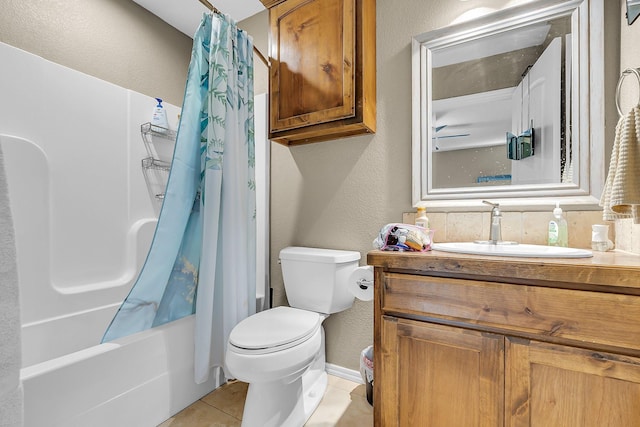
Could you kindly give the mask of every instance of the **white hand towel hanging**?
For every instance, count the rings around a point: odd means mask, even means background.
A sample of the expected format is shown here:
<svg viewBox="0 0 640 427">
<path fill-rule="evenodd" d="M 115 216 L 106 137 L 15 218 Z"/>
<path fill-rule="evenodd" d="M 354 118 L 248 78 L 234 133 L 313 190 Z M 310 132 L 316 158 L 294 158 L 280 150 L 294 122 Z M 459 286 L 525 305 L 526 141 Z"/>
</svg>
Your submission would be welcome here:
<svg viewBox="0 0 640 427">
<path fill-rule="evenodd" d="M 616 128 L 615 138 L 607 177 L 599 205 L 603 207 L 603 220 L 608 221 L 627 218 L 633 218 L 636 224 L 640 223 L 640 102 L 628 113 L 624 114 L 620 106 L 621 87 L 625 77 L 631 74 L 635 75 L 640 86 L 640 69 L 628 68 L 623 71 L 619 79 L 616 91 L 616 105 L 620 118 Z"/>
<path fill-rule="evenodd" d="M 635 223 L 640 223 L 640 106 L 637 106 L 621 117 L 616 128 L 616 132 L 608 174 L 600 204 L 603 208 L 603 219 L 607 221 L 626 218 L 633 218 Z"/>
</svg>

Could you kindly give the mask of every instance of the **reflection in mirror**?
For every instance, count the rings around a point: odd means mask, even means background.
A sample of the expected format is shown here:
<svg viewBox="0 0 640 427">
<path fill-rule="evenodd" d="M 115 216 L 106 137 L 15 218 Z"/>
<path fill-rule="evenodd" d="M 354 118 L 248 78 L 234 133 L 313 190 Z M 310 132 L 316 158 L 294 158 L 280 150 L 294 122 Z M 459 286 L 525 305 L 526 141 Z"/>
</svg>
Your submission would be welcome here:
<svg viewBox="0 0 640 427">
<path fill-rule="evenodd" d="M 640 14 L 640 0 L 627 0 L 626 3 L 627 8 L 626 12 L 628 25 L 631 25 L 636 19 Z"/>
<path fill-rule="evenodd" d="M 466 41 L 451 47 L 432 50 L 432 84 L 433 128 L 432 144 L 433 188 L 441 188 L 519 184 L 571 182 L 571 132 L 565 132 L 570 103 L 566 96 L 571 85 L 571 75 L 566 72 L 565 65 L 571 53 L 571 16 L 563 16 L 548 21 L 538 22 L 478 39 Z M 537 150 L 526 150 L 534 156 L 509 155 L 510 151 L 520 153 L 525 137 L 516 138 L 531 128 L 538 137 Z M 507 149 L 507 134 L 513 134 L 516 139 L 511 150 Z M 452 169 L 457 170 L 454 177 L 451 173 Z"/>
<path fill-rule="evenodd" d="M 413 154 L 414 176 L 414 202 L 489 198 L 556 197 L 583 197 L 578 203 L 595 204 L 600 189 L 590 184 L 589 97 L 594 94 L 589 89 L 590 68 L 586 60 L 601 61 L 589 44 L 588 24 L 598 23 L 596 19 L 589 20 L 589 2 L 601 4 L 602 0 L 562 1 L 542 0 L 501 11 L 464 23 L 416 36 L 413 43 L 414 121 Z"/>
</svg>

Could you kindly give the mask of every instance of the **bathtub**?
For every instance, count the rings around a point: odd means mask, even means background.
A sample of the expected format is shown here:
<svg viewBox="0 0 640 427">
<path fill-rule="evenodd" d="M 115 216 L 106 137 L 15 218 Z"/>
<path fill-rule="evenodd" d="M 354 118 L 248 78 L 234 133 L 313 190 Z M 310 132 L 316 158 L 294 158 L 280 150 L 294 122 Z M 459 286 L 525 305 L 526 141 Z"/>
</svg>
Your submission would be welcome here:
<svg viewBox="0 0 640 427">
<path fill-rule="evenodd" d="M 111 342 L 98 345 L 60 357 L 26 367 L 21 370 L 24 393 L 24 427 L 60 426 L 97 427 L 133 427 L 156 426 L 174 414 L 217 387 L 223 379 L 214 372 L 206 383 L 196 385 L 193 380 L 193 340 L 194 316 L 189 316 L 177 321 Z"/>
</svg>

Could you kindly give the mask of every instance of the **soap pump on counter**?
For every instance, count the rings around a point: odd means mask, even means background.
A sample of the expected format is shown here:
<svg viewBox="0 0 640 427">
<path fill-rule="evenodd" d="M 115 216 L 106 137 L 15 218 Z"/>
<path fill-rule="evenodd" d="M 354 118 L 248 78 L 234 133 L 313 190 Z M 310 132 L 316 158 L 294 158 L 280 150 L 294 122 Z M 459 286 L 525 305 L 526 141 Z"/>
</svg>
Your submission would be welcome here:
<svg viewBox="0 0 640 427">
<path fill-rule="evenodd" d="M 553 210 L 553 215 L 548 225 L 548 246 L 555 246 L 568 247 L 568 231 L 567 222 L 564 218 L 562 209 L 560 207 L 558 202 Z"/>
<path fill-rule="evenodd" d="M 418 206 L 414 223 L 417 226 L 419 226 L 426 229 L 429 229 L 429 220 L 426 214 L 426 207 L 422 206 Z"/>
<path fill-rule="evenodd" d="M 165 133 L 169 127 L 168 122 L 166 111 L 163 106 L 161 98 L 155 98 L 158 103 L 155 107 L 153 113 L 151 123 L 151 129 L 156 132 Z"/>
</svg>

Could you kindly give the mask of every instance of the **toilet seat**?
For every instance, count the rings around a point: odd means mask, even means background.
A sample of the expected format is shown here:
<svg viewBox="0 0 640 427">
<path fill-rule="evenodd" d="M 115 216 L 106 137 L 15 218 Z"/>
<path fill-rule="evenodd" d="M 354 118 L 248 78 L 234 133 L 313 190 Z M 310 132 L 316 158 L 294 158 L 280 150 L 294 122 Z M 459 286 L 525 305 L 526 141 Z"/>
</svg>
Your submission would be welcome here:
<svg viewBox="0 0 640 427">
<path fill-rule="evenodd" d="M 320 327 L 324 317 L 318 313 L 284 306 L 267 310 L 248 317 L 234 327 L 229 337 L 229 345 L 233 347 L 233 351 L 242 354 L 266 354 L 284 350 L 298 345 L 310 339 Z"/>
</svg>

